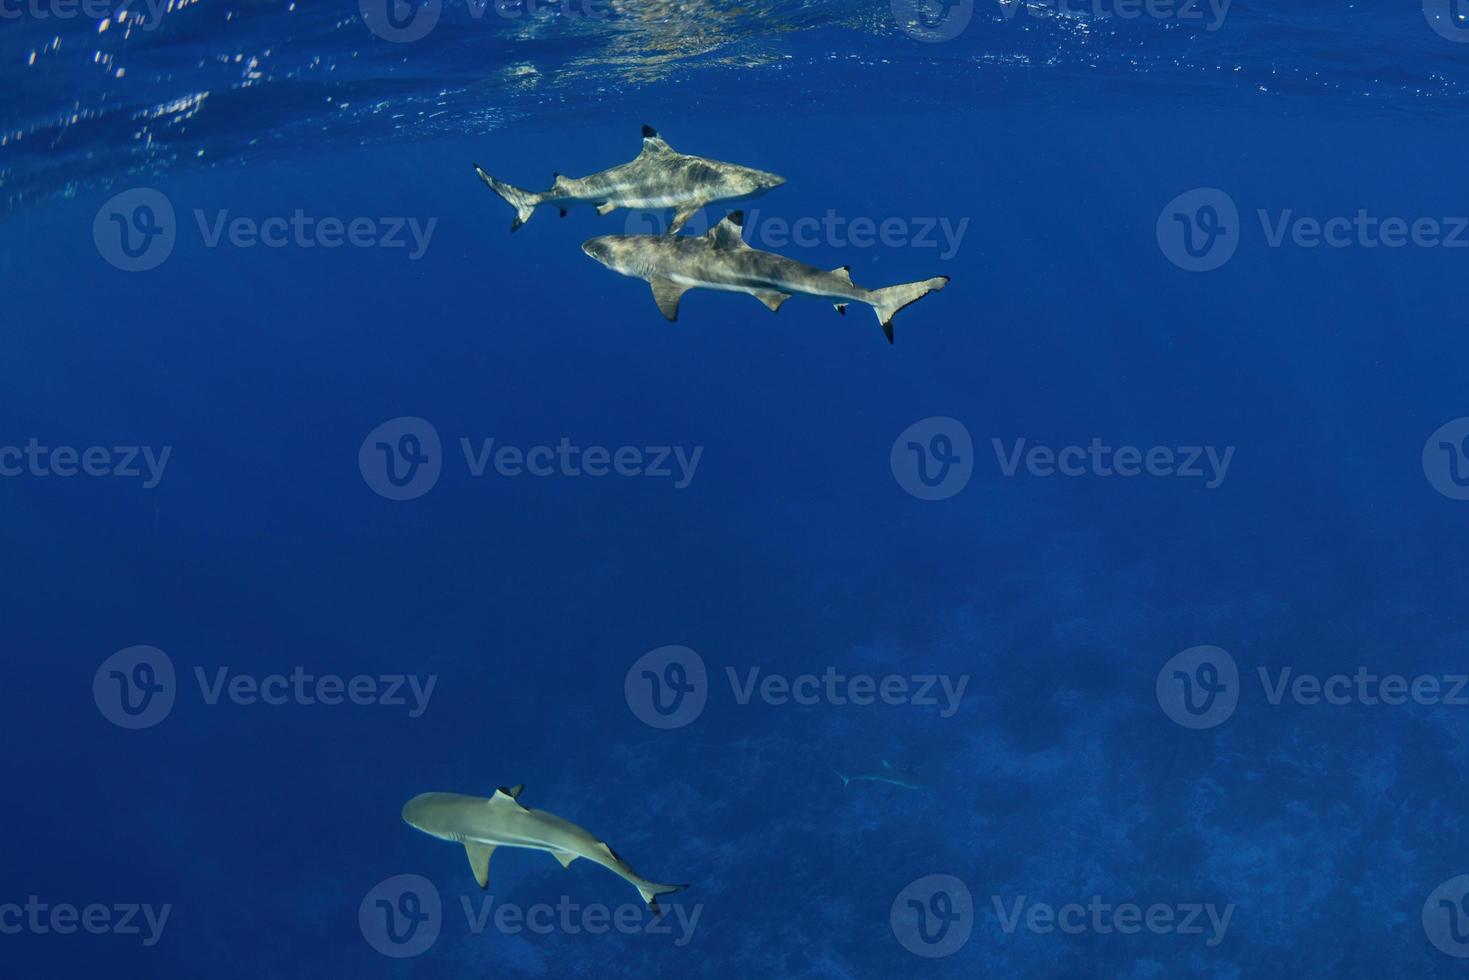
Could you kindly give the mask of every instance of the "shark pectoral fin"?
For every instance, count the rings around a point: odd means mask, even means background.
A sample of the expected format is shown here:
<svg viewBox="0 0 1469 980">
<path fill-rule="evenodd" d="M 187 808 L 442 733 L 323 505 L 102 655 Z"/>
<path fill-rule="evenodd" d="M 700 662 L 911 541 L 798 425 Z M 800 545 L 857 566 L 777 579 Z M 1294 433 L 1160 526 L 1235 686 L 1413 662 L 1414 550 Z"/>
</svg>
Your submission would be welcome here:
<svg viewBox="0 0 1469 980">
<path fill-rule="evenodd" d="M 785 301 L 790 298 L 791 294 L 786 293 L 774 290 L 760 290 L 752 294 L 773 312 L 776 312 Z"/>
<path fill-rule="evenodd" d="M 667 232 L 670 235 L 677 234 L 693 216 L 699 213 L 701 207 L 697 206 L 690 208 L 676 211 L 672 221 Z"/>
<path fill-rule="evenodd" d="M 847 303 L 837 303 L 833 306 L 839 314 L 845 316 L 846 314 Z"/>
<path fill-rule="evenodd" d="M 569 866 L 579 856 L 575 853 L 570 851 L 552 851 L 553 856 L 559 861 L 564 868 Z"/>
<path fill-rule="evenodd" d="M 680 298 L 688 288 L 671 280 L 662 278 L 653 278 L 650 282 L 654 298 L 660 310 L 669 322 L 676 322 L 678 315 Z"/>
<path fill-rule="evenodd" d="M 609 202 L 601 204 L 596 207 L 598 214 L 604 216 L 617 209 L 617 205 L 613 203 Z"/>
<path fill-rule="evenodd" d="M 482 889 L 487 888 L 490 859 L 495 849 L 495 845 L 486 844 L 481 842 L 469 841 L 465 845 L 470 865 L 476 881 Z"/>
</svg>

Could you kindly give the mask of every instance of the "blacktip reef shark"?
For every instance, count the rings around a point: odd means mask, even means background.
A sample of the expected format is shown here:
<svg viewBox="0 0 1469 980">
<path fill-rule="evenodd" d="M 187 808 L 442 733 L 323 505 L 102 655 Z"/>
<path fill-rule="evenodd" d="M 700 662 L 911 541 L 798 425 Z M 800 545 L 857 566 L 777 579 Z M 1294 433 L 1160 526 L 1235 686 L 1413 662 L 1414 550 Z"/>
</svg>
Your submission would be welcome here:
<svg viewBox="0 0 1469 980">
<path fill-rule="evenodd" d="M 865 781 L 888 784 L 897 788 L 915 790 L 924 788 L 923 784 L 915 781 L 909 776 L 893 768 L 887 760 L 882 760 L 881 769 L 875 772 L 849 775 L 844 774 L 832 767 L 832 771 L 841 778 L 844 789 L 853 781 Z"/>
<path fill-rule="evenodd" d="M 680 299 L 686 290 L 702 288 L 749 293 L 774 312 L 794 293 L 834 299 L 837 310 L 844 314 L 847 302 L 855 301 L 872 306 L 889 343 L 893 342 L 892 319 L 901 309 L 947 284 L 949 277 L 944 276 L 872 290 L 853 284 L 848 266 L 825 270 L 749 246 L 742 238 L 743 211 L 734 211 L 703 236 L 670 236 L 640 235 L 595 237 L 583 243 L 583 251 L 605 266 L 624 275 L 648 280 L 659 309 L 670 323 L 677 320 Z"/>
<path fill-rule="evenodd" d="M 594 204 L 602 216 L 619 209 L 675 211 L 668 233 L 676 234 L 699 209 L 713 202 L 752 198 L 784 183 L 784 178 L 769 172 L 676 152 L 652 128 L 644 125 L 642 151 L 633 161 L 578 179 L 554 173 L 552 188 L 541 192 L 527 191 L 497 180 L 475 163 L 474 168 L 482 181 L 517 210 L 511 229 L 512 233 L 529 220 L 536 207 L 544 204 L 556 206 L 564 218 L 568 207 L 577 204 Z"/>
<path fill-rule="evenodd" d="M 474 877 L 482 889 L 488 887 L 489 861 L 496 848 L 502 846 L 547 851 L 565 867 L 581 857 L 609 869 L 636 887 L 654 914 L 661 914 L 656 897 L 683 890 L 687 885 L 654 883 L 640 876 L 606 844 L 583 828 L 544 811 L 529 809 L 517 802 L 524 785 L 497 789 L 490 798 L 435 792 L 418 795 L 403 806 L 402 817 L 409 825 L 436 838 L 464 844 Z"/>
</svg>

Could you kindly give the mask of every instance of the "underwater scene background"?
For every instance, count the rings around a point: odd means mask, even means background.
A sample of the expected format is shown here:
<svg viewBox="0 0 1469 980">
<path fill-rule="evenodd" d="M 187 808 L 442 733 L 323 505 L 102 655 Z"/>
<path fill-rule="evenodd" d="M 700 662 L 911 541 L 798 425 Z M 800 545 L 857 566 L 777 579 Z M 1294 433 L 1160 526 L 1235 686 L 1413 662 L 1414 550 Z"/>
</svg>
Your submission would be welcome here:
<svg viewBox="0 0 1469 980">
<path fill-rule="evenodd" d="M 0 5 L 0 498 L 5 544 L 0 973 L 8 977 L 634 977 L 1414 978 L 1463 976 L 1469 960 L 1469 843 L 1465 822 L 1469 439 L 1464 293 L 1469 25 L 1455 6 L 1153 2 L 792 2 L 340 3 L 5 0 Z M 747 243 L 876 287 L 948 275 L 948 286 L 898 314 L 891 346 L 868 310 L 797 296 L 773 315 L 746 295 L 695 290 L 669 324 L 647 289 L 581 254 L 588 237 L 665 231 L 668 213 L 542 207 L 522 229 L 470 166 L 529 189 L 633 160 L 647 124 L 679 151 L 775 172 L 786 181 L 755 200 L 708 206 L 681 234 L 699 236 L 738 206 Z M 404 823 L 403 804 L 429 790 L 481 796 L 524 782 L 522 803 L 584 826 L 650 880 L 686 884 L 654 918 L 633 888 L 602 867 L 502 846 L 481 891 L 460 848 Z"/>
</svg>

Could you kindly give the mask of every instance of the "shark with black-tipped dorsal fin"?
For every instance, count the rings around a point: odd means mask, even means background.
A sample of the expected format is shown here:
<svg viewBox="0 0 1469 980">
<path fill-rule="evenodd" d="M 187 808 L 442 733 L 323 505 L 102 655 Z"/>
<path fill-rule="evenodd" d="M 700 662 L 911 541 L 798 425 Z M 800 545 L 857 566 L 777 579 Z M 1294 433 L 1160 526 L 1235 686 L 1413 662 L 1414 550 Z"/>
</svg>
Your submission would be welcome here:
<svg viewBox="0 0 1469 980">
<path fill-rule="evenodd" d="M 565 867 L 580 857 L 607 868 L 634 885 L 655 915 L 660 913 L 657 896 L 681 891 L 688 885 L 655 883 L 640 876 L 610 847 L 583 828 L 544 811 L 529 809 L 517 802 L 524 785 L 498 788 L 490 798 L 435 792 L 418 795 L 403 806 L 402 818 L 411 826 L 437 838 L 463 844 L 475 879 L 482 889 L 488 887 L 489 861 L 496 848 L 502 846 L 547 851 Z"/>
<path fill-rule="evenodd" d="M 888 760 L 883 759 L 879 771 L 850 774 L 844 774 L 832 766 L 832 771 L 841 779 L 844 789 L 852 782 L 864 781 L 887 784 L 896 788 L 915 790 L 924 788 L 923 784 L 917 781 L 910 775 L 894 768 Z"/>
<path fill-rule="evenodd" d="M 949 277 L 943 276 L 871 290 L 853 283 L 848 265 L 827 271 L 789 258 L 749 247 L 742 239 L 743 211 L 732 212 L 704 236 L 599 236 L 583 243 L 583 252 L 605 266 L 624 275 L 648 280 L 660 311 L 671 323 L 677 319 L 680 299 L 689 289 L 702 288 L 746 293 L 757 298 L 774 313 L 794 293 L 829 298 L 841 314 L 852 300 L 872 306 L 890 344 L 893 340 L 892 319 L 901 309 L 947 284 Z"/>
<path fill-rule="evenodd" d="M 752 198 L 785 182 L 783 178 L 770 172 L 676 152 L 651 127 L 644 125 L 642 151 L 633 161 L 581 178 L 570 178 L 555 173 L 552 188 L 537 193 L 499 181 L 475 163 L 474 168 L 482 181 L 517 210 L 511 232 L 523 225 L 540 204 L 556 206 L 564 218 L 567 208 L 576 204 L 594 204 L 603 216 L 618 208 L 675 212 L 668 234 L 677 233 L 698 210 L 713 202 Z"/>
</svg>

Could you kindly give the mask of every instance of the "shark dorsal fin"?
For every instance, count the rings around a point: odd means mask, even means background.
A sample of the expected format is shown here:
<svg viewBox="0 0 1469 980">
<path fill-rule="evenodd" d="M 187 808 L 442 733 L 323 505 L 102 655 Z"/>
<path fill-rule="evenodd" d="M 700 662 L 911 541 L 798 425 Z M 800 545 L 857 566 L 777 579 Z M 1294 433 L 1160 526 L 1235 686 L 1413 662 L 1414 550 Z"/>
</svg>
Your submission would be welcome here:
<svg viewBox="0 0 1469 980">
<path fill-rule="evenodd" d="M 518 800 L 518 796 L 524 791 L 524 784 L 517 784 L 513 786 L 497 788 L 493 797 L 505 796 L 512 800 Z"/>
<path fill-rule="evenodd" d="M 886 770 L 891 771 L 893 768 L 892 764 L 887 760 L 883 759 L 881 763 L 883 769 Z"/>
<path fill-rule="evenodd" d="M 730 213 L 710 230 L 706 236 L 716 248 L 749 248 L 742 238 L 742 229 L 744 218 L 744 213 L 741 209 Z"/>
<path fill-rule="evenodd" d="M 469 862 L 476 881 L 482 889 L 487 888 L 489 861 L 495 849 L 495 845 L 474 841 L 466 841 L 465 846 Z"/>
<path fill-rule="evenodd" d="M 848 285 L 852 284 L 850 265 L 845 265 L 832 270 L 832 274 Z"/>
<path fill-rule="evenodd" d="M 642 129 L 643 142 L 641 154 L 662 154 L 675 152 L 659 135 L 651 126 L 644 125 Z"/>
</svg>

